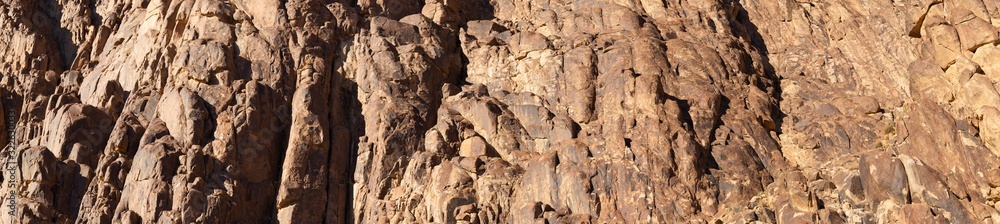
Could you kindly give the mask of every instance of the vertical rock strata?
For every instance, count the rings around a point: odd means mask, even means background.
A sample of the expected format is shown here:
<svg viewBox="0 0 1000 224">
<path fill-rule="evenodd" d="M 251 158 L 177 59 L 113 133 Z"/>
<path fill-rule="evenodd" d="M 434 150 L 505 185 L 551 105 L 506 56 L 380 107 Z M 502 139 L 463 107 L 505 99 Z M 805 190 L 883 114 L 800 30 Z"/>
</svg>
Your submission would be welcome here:
<svg viewBox="0 0 1000 224">
<path fill-rule="evenodd" d="M 1000 81 L 1000 2 L 994 0 L 832 1 L 626 0 L 560 1 L 502 0 L 229 0 L 11 0 L 0 4 L 0 98 L 4 108 L 16 108 L 13 140 L 18 146 L 0 158 L 14 173 L 4 170 L 0 222 L 49 223 L 736 223 L 1000 223 L 1000 95 L 996 83 Z"/>
</svg>

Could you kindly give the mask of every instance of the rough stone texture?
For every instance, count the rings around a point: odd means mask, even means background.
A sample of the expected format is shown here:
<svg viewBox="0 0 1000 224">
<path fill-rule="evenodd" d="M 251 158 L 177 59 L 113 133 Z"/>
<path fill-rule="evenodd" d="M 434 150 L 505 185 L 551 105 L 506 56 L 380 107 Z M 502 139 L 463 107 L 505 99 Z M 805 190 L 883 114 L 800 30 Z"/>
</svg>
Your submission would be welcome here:
<svg viewBox="0 0 1000 224">
<path fill-rule="evenodd" d="M 10 0 L 0 4 L 0 101 L 17 126 L 0 140 L 18 145 L 0 157 L 4 168 L 0 222 L 43 223 L 793 223 L 1000 223 L 1000 9 L 1000 0 L 825 1 L 641 0 L 534 1 L 530 0 L 232 0 Z"/>
</svg>

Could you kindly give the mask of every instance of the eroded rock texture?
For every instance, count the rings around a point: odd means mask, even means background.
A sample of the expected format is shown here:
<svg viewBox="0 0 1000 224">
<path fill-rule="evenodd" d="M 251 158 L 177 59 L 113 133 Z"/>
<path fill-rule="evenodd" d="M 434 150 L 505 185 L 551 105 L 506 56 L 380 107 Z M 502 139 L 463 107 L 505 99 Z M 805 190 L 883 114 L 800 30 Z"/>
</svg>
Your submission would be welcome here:
<svg viewBox="0 0 1000 224">
<path fill-rule="evenodd" d="M 1000 223 L 1000 35 L 1000 0 L 795 1 L 513 0 L 74 0 L 11 0 L 0 3 L 0 100 L 16 127 L 0 143 L 14 142 L 18 146 L 0 158 L 14 173 L 3 171 L 1 222 L 42 223 L 848 223 Z"/>
</svg>

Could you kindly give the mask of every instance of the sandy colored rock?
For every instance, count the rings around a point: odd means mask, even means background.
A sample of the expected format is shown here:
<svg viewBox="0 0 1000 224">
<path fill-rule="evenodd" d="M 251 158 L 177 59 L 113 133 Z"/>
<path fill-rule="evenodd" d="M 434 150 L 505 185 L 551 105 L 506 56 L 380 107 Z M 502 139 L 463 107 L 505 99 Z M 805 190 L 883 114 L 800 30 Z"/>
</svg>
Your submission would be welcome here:
<svg viewBox="0 0 1000 224">
<path fill-rule="evenodd" d="M 989 44 L 977 49 L 972 58 L 971 58 L 975 63 L 980 65 L 984 74 L 992 80 L 996 80 L 1000 81 L 1000 66 L 996 65 L 995 61 L 1000 60 L 1000 49 L 995 45 Z"/>
<path fill-rule="evenodd" d="M 486 142 L 481 138 L 483 137 L 475 136 L 474 137 L 467 139 L 463 141 L 460 147 L 459 154 L 460 156 L 469 157 L 475 157 L 479 156 L 486 155 L 487 151 L 487 146 Z"/>
<path fill-rule="evenodd" d="M 1000 114 L 998 33 L 1000 9 L 998 0 L 834 1 L 684 1 L 376 0 L 106 1 L 14 0 L 0 4 L 0 105 L 10 125 L 2 139 L 18 144 L 9 154 L 0 153 L 0 161 L 18 161 L 17 174 L 4 173 L 3 199 L 14 195 L 15 214 L 0 212 L 0 221 L 75 223 L 975 223 L 999 220 Z"/>
<path fill-rule="evenodd" d="M 949 15 L 952 24 L 956 24 L 955 28 L 959 35 L 962 44 L 962 48 L 967 50 L 974 51 L 982 45 L 995 43 L 998 39 L 997 29 L 991 24 L 986 21 L 979 15 L 977 15 L 965 8 L 959 8 L 952 11 L 951 15 Z"/>
<path fill-rule="evenodd" d="M 980 134 L 986 147 L 990 148 L 994 154 L 1000 155 L 1000 126 L 997 125 L 1000 120 L 1000 110 L 991 106 L 987 106 L 980 109 L 977 114 L 982 117 L 980 124 Z"/>
<path fill-rule="evenodd" d="M 205 123 L 208 118 L 208 112 L 205 107 L 201 98 L 191 91 L 184 88 L 180 88 L 172 91 L 166 92 L 158 102 L 157 111 L 158 115 L 165 123 L 172 136 L 177 136 L 177 139 L 182 143 L 195 145 L 204 144 L 205 138 L 205 133 L 207 128 Z"/>
</svg>

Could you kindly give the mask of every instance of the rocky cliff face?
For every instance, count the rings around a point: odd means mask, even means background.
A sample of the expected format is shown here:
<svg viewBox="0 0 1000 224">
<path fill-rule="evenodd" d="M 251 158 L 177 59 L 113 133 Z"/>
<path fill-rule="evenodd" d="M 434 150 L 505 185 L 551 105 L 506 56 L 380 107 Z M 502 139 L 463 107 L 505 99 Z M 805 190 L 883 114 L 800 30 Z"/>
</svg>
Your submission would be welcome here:
<svg viewBox="0 0 1000 224">
<path fill-rule="evenodd" d="M 429 223 L 811 223 L 1000 223 L 1000 98 L 996 84 L 1000 79 L 1000 0 L 793 1 L 507 0 L 13 0 L 0 3 L 0 97 L 11 137 L 0 138 L 0 143 L 15 145 L 3 155 L 2 223 Z"/>
</svg>

